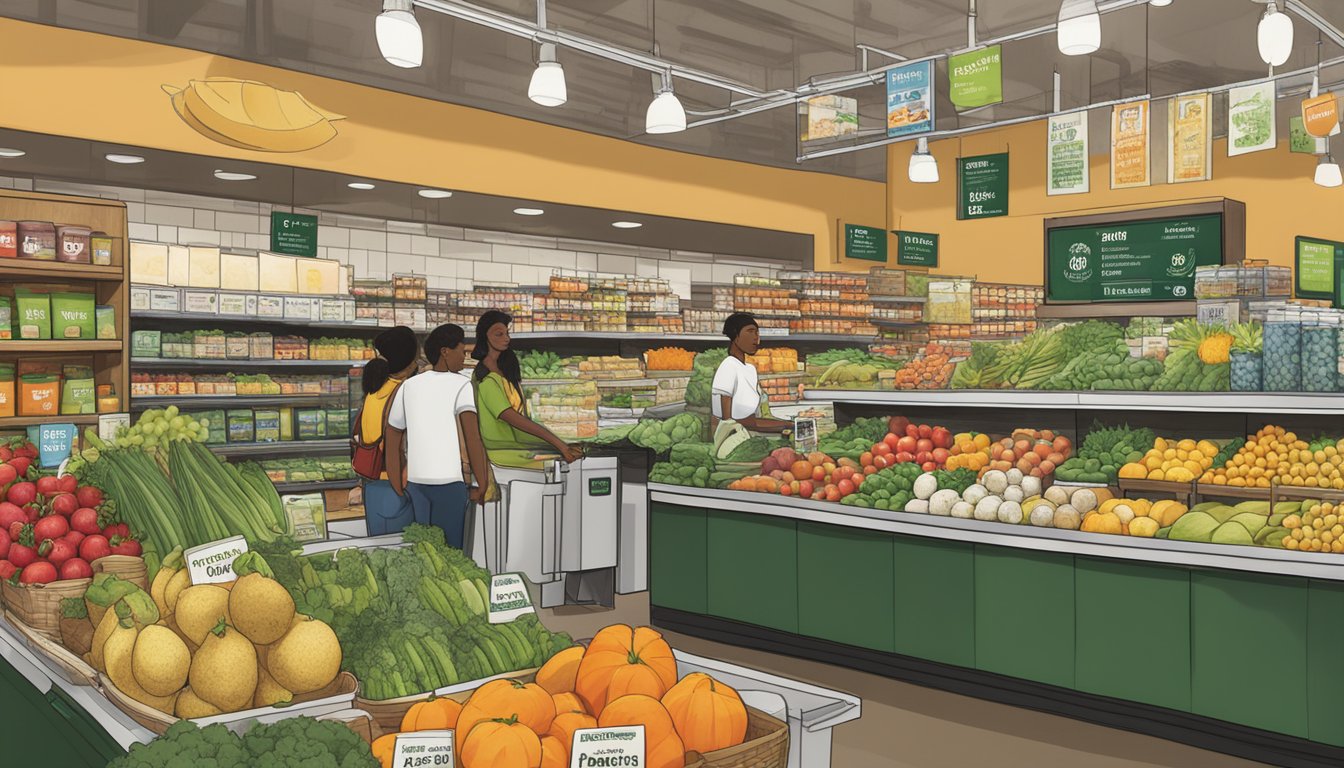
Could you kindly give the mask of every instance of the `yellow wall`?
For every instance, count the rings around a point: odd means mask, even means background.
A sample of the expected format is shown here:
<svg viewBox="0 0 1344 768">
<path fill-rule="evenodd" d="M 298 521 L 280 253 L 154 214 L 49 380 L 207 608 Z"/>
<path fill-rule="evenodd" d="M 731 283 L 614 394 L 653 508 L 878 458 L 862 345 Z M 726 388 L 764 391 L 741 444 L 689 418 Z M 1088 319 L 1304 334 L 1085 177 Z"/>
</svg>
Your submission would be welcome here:
<svg viewBox="0 0 1344 768">
<path fill-rule="evenodd" d="M 891 146 L 888 157 L 891 228 L 941 233 L 939 273 L 973 275 L 989 282 L 1043 283 L 1043 218 L 1231 198 L 1247 205 L 1247 257 L 1291 267 L 1295 235 L 1302 234 L 1344 241 L 1344 189 L 1319 188 L 1312 182 L 1316 157 L 1290 153 L 1286 136 L 1280 135 L 1278 150 L 1228 158 L 1224 141 L 1215 142 L 1213 181 L 1183 184 L 1156 184 L 1146 188 L 1110 190 L 1108 154 L 1091 156 L 1090 194 L 1049 197 L 1046 193 L 1046 121 L 1042 121 L 934 143 L 930 147 L 938 161 L 941 181 L 933 186 L 908 182 L 907 167 L 914 141 Z M 1010 151 L 1010 216 L 965 222 L 956 220 L 956 157 Z M 1154 136 L 1154 158 L 1166 152 L 1166 136 Z M 1099 144 L 1094 132 L 1093 149 Z"/>
<path fill-rule="evenodd" d="M 835 261 L 837 221 L 881 226 L 886 217 L 885 184 L 733 162 L 648 147 L 472 109 L 184 49 L 0 19 L 0 85 L 0 125 L 14 129 L 185 152 L 291 165 L 392 181 L 521 198 L 813 234 L 818 264 Z M 339 137 L 306 153 L 277 155 L 230 148 L 201 137 L 178 118 L 160 85 L 182 86 L 207 76 L 249 79 L 300 92 L 321 109 L 348 116 L 338 124 Z"/>
</svg>

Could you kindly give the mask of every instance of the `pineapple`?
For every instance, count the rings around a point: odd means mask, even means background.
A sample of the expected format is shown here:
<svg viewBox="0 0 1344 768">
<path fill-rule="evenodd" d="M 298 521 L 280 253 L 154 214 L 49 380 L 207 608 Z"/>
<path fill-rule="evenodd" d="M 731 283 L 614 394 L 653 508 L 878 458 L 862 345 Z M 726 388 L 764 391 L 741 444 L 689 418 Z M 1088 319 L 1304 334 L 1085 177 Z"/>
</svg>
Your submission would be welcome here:
<svg viewBox="0 0 1344 768">
<path fill-rule="evenodd" d="M 1191 318 L 1177 322 L 1170 335 L 1170 344 L 1177 349 L 1188 349 L 1196 351 L 1201 362 L 1209 365 L 1224 364 L 1230 362 L 1230 352 L 1233 342 L 1233 336 L 1222 324 L 1202 324 Z"/>
<path fill-rule="evenodd" d="M 1205 337 L 1200 343 L 1198 349 L 1198 354 L 1202 362 L 1209 365 L 1225 364 L 1230 362 L 1230 352 L 1233 342 L 1233 335 L 1224 331 L 1220 330 Z"/>
<path fill-rule="evenodd" d="M 1232 330 L 1233 340 L 1232 349 L 1237 352 L 1260 353 L 1263 348 L 1263 326 L 1257 321 L 1235 324 Z"/>
</svg>

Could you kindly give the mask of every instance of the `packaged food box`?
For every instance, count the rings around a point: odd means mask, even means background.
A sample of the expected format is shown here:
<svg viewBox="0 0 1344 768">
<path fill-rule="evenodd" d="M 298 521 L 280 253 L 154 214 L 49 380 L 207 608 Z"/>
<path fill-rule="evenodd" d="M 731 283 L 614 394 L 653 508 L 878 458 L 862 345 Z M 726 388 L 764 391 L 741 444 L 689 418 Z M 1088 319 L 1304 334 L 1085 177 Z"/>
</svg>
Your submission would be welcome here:
<svg viewBox="0 0 1344 768">
<path fill-rule="evenodd" d="M 14 338 L 13 327 L 13 318 L 14 320 L 13 305 L 11 299 L 6 296 L 0 296 L 0 340 L 9 340 Z"/>
<path fill-rule="evenodd" d="M 206 422 L 206 436 L 205 443 L 210 444 L 222 444 L 228 442 L 228 434 L 226 413 L 222 410 L 198 412 L 192 415 L 196 420 Z"/>
<path fill-rule="evenodd" d="M 52 330 L 51 317 L 51 303 L 49 294 L 20 287 L 15 289 L 19 331 L 18 338 L 22 339 L 37 340 L 51 339 Z"/>
<path fill-rule="evenodd" d="M 160 357 L 161 332 L 157 330 L 136 330 L 131 333 L 131 357 L 156 358 Z"/>
<path fill-rule="evenodd" d="M 0 220 L 0 257 L 5 258 L 16 258 L 19 254 L 19 246 L 17 228 L 17 222 L 5 220 Z"/>
<path fill-rule="evenodd" d="M 259 409 L 254 412 L 255 422 L 255 442 L 275 442 L 280 440 L 280 414 L 278 409 Z"/>
<path fill-rule="evenodd" d="M 66 339 L 93 340 L 96 336 L 95 302 L 93 294 L 77 292 L 55 292 L 50 295 L 52 325 L 51 332 L 53 338 Z"/>
<path fill-rule="evenodd" d="M 0 418 L 12 417 L 16 415 L 16 402 L 15 369 L 12 364 L 0 364 Z"/>
<path fill-rule="evenodd" d="M 251 443 L 256 441 L 255 419 L 253 411 L 249 409 L 240 409 L 236 410 L 230 410 L 226 412 L 228 443 Z"/>
<path fill-rule="evenodd" d="M 115 308 L 111 306 L 100 305 L 95 307 L 96 333 L 97 338 L 101 340 L 114 340 L 118 338 L 116 323 Z"/>
<path fill-rule="evenodd" d="M 294 409 L 291 407 L 283 407 L 279 409 L 279 418 L 280 440 L 285 442 L 294 441 Z"/>
<path fill-rule="evenodd" d="M 28 374 L 20 377 L 18 412 L 18 416 L 39 416 L 54 415 L 58 413 L 60 401 L 60 376 L 53 374 Z"/>
<path fill-rule="evenodd" d="M 309 440 L 324 439 L 326 435 L 326 412 L 321 409 L 304 408 L 295 410 L 297 440 Z"/>
<path fill-rule="evenodd" d="M 250 339 L 246 334 L 240 333 L 229 333 L 225 338 L 225 353 L 227 359 L 238 359 L 245 360 L 250 358 Z"/>
<path fill-rule="evenodd" d="M 131 388 L 130 393 L 132 398 L 143 397 L 150 397 L 155 396 L 155 384 L 151 374 L 140 372 L 134 372 L 131 377 Z"/>
<path fill-rule="evenodd" d="M 55 260 L 57 243 L 55 226 L 49 222 L 27 221 L 20 221 L 17 225 L 17 230 L 19 245 L 19 257 L 24 258 L 50 261 Z"/>
<path fill-rule="evenodd" d="M 331 438 L 342 438 L 350 436 L 351 422 L 351 415 L 349 409 L 328 409 L 325 416 L 326 424 L 326 437 Z"/>
<path fill-rule="evenodd" d="M 57 246 L 56 257 L 58 261 L 70 263 L 91 263 L 91 231 L 88 227 L 73 225 L 62 225 L 56 228 Z"/>
<path fill-rule="evenodd" d="M 93 377 L 85 378 L 67 378 L 63 380 L 59 412 L 63 415 L 93 414 L 97 412 L 96 386 Z"/>
<path fill-rule="evenodd" d="M 265 332 L 259 332 L 249 335 L 249 359 L 267 360 L 275 358 L 274 340 L 272 334 Z"/>
<path fill-rule="evenodd" d="M 105 233 L 96 231 L 91 233 L 90 240 L 90 247 L 92 263 L 99 266 L 110 266 L 112 262 L 113 239 Z"/>
</svg>

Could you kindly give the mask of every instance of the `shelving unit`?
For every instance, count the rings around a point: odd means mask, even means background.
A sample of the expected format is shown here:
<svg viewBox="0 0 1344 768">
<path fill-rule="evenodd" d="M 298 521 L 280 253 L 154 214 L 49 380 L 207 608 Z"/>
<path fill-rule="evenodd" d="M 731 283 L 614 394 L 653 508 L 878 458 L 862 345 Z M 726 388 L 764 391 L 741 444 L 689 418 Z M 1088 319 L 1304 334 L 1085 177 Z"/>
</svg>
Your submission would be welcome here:
<svg viewBox="0 0 1344 768">
<path fill-rule="evenodd" d="M 310 493 L 331 490 L 347 490 L 358 486 L 358 481 L 354 479 L 318 482 L 284 483 L 275 483 L 275 487 L 278 493 L 283 494 Z"/>
<path fill-rule="evenodd" d="M 1344 415 L 1344 398 L 1336 393 L 1258 393 L 1150 392 L 1085 392 L 1018 390 L 952 390 L 884 391 L 811 390 L 805 393 L 805 400 L 892 406 L 968 407 L 981 408 L 1159 411 L 1214 413 L 1301 414 Z"/>
<path fill-rule="evenodd" d="M 119 340 L 89 340 L 77 341 L 55 340 L 0 340 L 0 354 L 7 353 L 70 355 L 78 355 L 90 352 L 120 352 L 124 343 Z"/>
<path fill-rule="evenodd" d="M 229 457 L 268 458 L 307 455 L 328 455 L 349 451 L 349 439 L 317 440 L 278 442 L 217 444 L 206 446 L 219 455 Z"/>
<path fill-rule="evenodd" d="M 330 361 L 324 360 L 227 359 L 131 358 L 131 364 L 140 370 L 193 368 L 228 369 L 247 369 L 302 368 L 324 370 L 339 370 L 359 367 L 368 361 L 364 360 Z"/>
<path fill-rule="evenodd" d="M 132 404 L 132 411 L 142 411 L 148 408 L 156 408 L 176 406 L 182 409 L 248 407 L 270 407 L 316 405 L 341 400 L 347 400 L 349 396 L 343 392 L 339 394 L 307 395 L 271 395 L 249 396 L 208 395 L 200 396 L 172 396 L 136 397 Z"/>
</svg>

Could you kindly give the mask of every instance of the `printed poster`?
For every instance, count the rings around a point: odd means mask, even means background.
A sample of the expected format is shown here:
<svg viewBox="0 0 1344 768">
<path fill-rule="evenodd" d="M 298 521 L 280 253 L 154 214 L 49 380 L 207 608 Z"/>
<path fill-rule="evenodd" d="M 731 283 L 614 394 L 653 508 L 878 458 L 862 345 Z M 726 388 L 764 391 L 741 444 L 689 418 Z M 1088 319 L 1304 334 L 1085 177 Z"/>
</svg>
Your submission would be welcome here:
<svg viewBox="0 0 1344 768">
<path fill-rule="evenodd" d="M 1236 156 L 1274 148 L 1277 142 L 1275 119 L 1275 83 L 1271 81 L 1262 84 L 1230 89 L 1229 94 L 1228 139 L 1228 156 Z"/>
<path fill-rule="evenodd" d="M 1002 69 L 1001 46 L 995 45 L 950 57 L 948 64 L 950 99 L 958 109 L 974 108 L 1002 102 Z"/>
<path fill-rule="evenodd" d="M 1047 182 L 1049 195 L 1058 195 L 1088 193 L 1090 188 L 1088 154 L 1088 112 L 1082 111 L 1068 114 L 1051 116 L 1048 122 Z"/>
<path fill-rule="evenodd" d="M 1150 102 L 1145 100 L 1113 107 L 1111 149 L 1111 188 L 1117 189 L 1146 186 L 1150 185 Z"/>
<path fill-rule="evenodd" d="M 810 98 L 806 101 L 807 111 L 807 125 L 802 141 L 814 141 L 820 139 L 830 139 L 853 135 L 858 132 L 859 123 L 857 99 L 835 95 L 824 95 Z"/>
<path fill-rule="evenodd" d="M 931 131 L 934 125 L 933 61 L 926 61 L 889 70 L 887 77 L 887 118 L 888 136 L 893 137 Z"/>
<path fill-rule="evenodd" d="M 1306 130 L 1302 116 L 1292 116 L 1290 120 L 1290 151 L 1294 153 L 1313 154 L 1318 154 L 1317 139 L 1309 134 Z"/>
<path fill-rule="evenodd" d="M 1176 97 L 1169 100 L 1168 132 L 1169 136 L 1168 183 L 1177 183 L 1205 181 L 1211 178 L 1212 146 L 1211 95 L 1206 93 L 1194 95 Z"/>
</svg>

